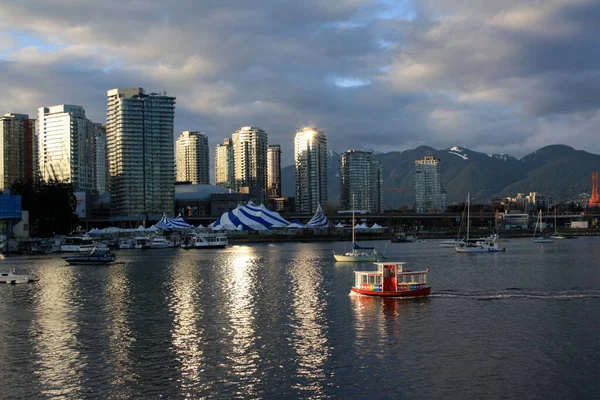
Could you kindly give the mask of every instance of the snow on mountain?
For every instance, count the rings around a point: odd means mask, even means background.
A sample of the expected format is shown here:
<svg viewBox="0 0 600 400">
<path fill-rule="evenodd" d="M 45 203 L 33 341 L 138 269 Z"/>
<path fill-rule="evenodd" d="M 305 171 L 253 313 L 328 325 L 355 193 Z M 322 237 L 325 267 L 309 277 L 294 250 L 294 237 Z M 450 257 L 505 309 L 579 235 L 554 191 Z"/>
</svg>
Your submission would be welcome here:
<svg viewBox="0 0 600 400">
<path fill-rule="evenodd" d="M 463 159 L 463 160 L 467 160 L 469 159 L 468 155 L 464 154 L 460 154 L 463 153 L 463 149 L 457 146 L 453 146 L 455 147 L 451 147 L 448 151 L 449 153 L 457 156 Z"/>
</svg>

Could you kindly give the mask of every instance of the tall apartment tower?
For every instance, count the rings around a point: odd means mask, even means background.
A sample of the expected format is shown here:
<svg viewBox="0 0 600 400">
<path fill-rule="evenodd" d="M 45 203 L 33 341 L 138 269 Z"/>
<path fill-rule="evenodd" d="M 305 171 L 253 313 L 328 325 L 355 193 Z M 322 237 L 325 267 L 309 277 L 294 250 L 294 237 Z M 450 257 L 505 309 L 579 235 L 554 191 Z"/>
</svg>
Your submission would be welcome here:
<svg viewBox="0 0 600 400">
<path fill-rule="evenodd" d="M 440 160 L 433 156 L 425 156 L 424 158 L 415 160 L 415 213 L 444 212 L 446 209 L 446 191 L 445 186 L 441 180 L 441 174 L 439 166 Z"/>
<path fill-rule="evenodd" d="M 326 138 L 323 132 L 309 127 L 306 127 L 297 131 L 295 138 L 295 148 L 294 152 L 295 162 L 296 190 L 296 212 L 302 214 L 311 214 L 315 212 L 319 204 L 324 205 L 327 201 L 327 145 Z"/>
<path fill-rule="evenodd" d="M 106 140 L 106 131 L 104 126 L 99 123 L 94 123 L 94 141 L 95 145 L 94 158 L 95 171 L 94 178 L 94 190 L 98 195 L 109 191 L 109 175 L 107 163 Z"/>
<path fill-rule="evenodd" d="M 175 104 L 176 97 L 155 93 L 146 94 L 143 88 L 110 89 L 107 93 L 108 98 L 106 131 L 107 141 L 107 156 L 110 174 L 111 216 L 112 220 L 136 220 L 159 219 L 163 213 L 171 213 L 174 208 L 174 147 L 173 143 Z"/>
<path fill-rule="evenodd" d="M 190 182 L 193 184 L 209 184 L 209 155 L 208 138 L 205 133 L 194 131 L 183 131 L 176 141 L 176 180 L 179 182 Z"/>
<path fill-rule="evenodd" d="M 15 181 L 31 179 L 37 176 L 37 172 L 38 168 L 37 163 L 37 139 L 35 119 L 29 119 L 28 114 L 20 114 L 8 113 L 0 117 L 0 192 L 10 187 Z"/>
<path fill-rule="evenodd" d="M 248 193 L 264 202 L 267 199 L 265 193 L 267 185 L 267 133 L 259 127 L 246 126 L 241 128 L 232 134 L 232 138 L 234 159 L 234 184 L 237 191 L 244 193 Z"/>
<path fill-rule="evenodd" d="M 223 144 L 218 144 L 216 148 L 215 161 L 215 184 L 227 188 L 234 189 L 235 185 L 234 166 L 234 161 L 233 144 L 231 138 L 225 138 Z"/>
<path fill-rule="evenodd" d="M 71 182 L 77 191 L 93 192 L 95 168 L 94 161 L 95 156 L 94 125 L 86 116 L 83 107 L 75 105 L 59 105 L 50 107 L 42 107 L 38 109 L 38 136 L 39 168 L 42 179 L 48 181 L 53 179 Z"/>
<path fill-rule="evenodd" d="M 340 182 L 341 180 L 340 201 L 343 210 L 350 210 L 354 207 L 357 210 L 366 210 L 372 213 L 380 213 L 384 207 L 382 205 L 383 197 L 382 167 L 380 162 L 373 160 L 372 153 L 367 151 L 353 150 L 349 150 L 341 155 L 340 170 Z"/>
<path fill-rule="evenodd" d="M 281 149 L 280 145 L 269 145 L 267 152 L 267 198 L 279 198 L 282 196 L 281 183 Z"/>
</svg>

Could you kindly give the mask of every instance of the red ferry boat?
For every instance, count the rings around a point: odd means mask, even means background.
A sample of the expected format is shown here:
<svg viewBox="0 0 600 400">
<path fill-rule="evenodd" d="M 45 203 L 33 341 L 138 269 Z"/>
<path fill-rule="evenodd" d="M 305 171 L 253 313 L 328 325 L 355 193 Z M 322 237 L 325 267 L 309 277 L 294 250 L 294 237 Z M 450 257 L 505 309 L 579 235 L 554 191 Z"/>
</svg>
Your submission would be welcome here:
<svg viewBox="0 0 600 400">
<path fill-rule="evenodd" d="M 426 296 L 430 294 L 431 287 L 427 285 L 427 275 L 429 268 L 424 271 L 413 271 L 404 269 L 405 262 L 393 262 L 385 261 L 373 263 L 378 267 L 377 271 L 355 271 L 355 284 L 351 289 L 353 292 L 365 295 L 385 297 L 409 297 Z"/>
</svg>

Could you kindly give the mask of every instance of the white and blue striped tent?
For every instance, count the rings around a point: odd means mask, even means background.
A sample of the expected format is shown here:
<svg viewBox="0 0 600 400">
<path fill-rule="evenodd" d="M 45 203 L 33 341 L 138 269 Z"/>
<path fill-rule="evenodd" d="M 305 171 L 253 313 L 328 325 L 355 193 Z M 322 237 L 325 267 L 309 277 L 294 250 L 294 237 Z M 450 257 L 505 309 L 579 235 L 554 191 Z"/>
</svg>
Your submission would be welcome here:
<svg viewBox="0 0 600 400">
<path fill-rule="evenodd" d="M 315 213 L 311 220 L 306 224 L 306 228 L 325 228 L 329 226 L 329 222 L 325 215 L 324 214 L 320 205 L 321 204 L 319 204 Z"/>
<path fill-rule="evenodd" d="M 156 227 L 162 230 L 179 230 L 192 229 L 195 228 L 191 225 L 187 224 L 180 214 L 179 214 L 177 218 L 172 219 L 163 214 L 163 216 L 160 221 L 155 224 Z"/>
<path fill-rule="evenodd" d="M 262 231 L 274 228 L 286 227 L 289 223 L 276 212 L 268 210 L 263 205 L 257 206 L 252 202 L 248 202 L 245 206 L 238 205 L 234 210 L 223 213 L 220 218 L 208 226 L 215 230 L 235 230 L 258 231 Z"/>
</svg>

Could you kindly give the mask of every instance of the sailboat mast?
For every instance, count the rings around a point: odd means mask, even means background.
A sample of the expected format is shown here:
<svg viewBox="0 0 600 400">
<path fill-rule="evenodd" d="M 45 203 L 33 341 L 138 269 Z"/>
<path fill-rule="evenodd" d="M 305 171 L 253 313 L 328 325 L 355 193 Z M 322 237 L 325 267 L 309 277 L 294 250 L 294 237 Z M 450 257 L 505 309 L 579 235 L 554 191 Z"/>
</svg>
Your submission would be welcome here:
<svg viewBox="0 0 600 400">
<path fill-rule="evenodd" d="M 467 243 L 469 239 L 469 234 L 470 216 L 470 192 L 468 193 L 467 202 Z"/>
</svg>

